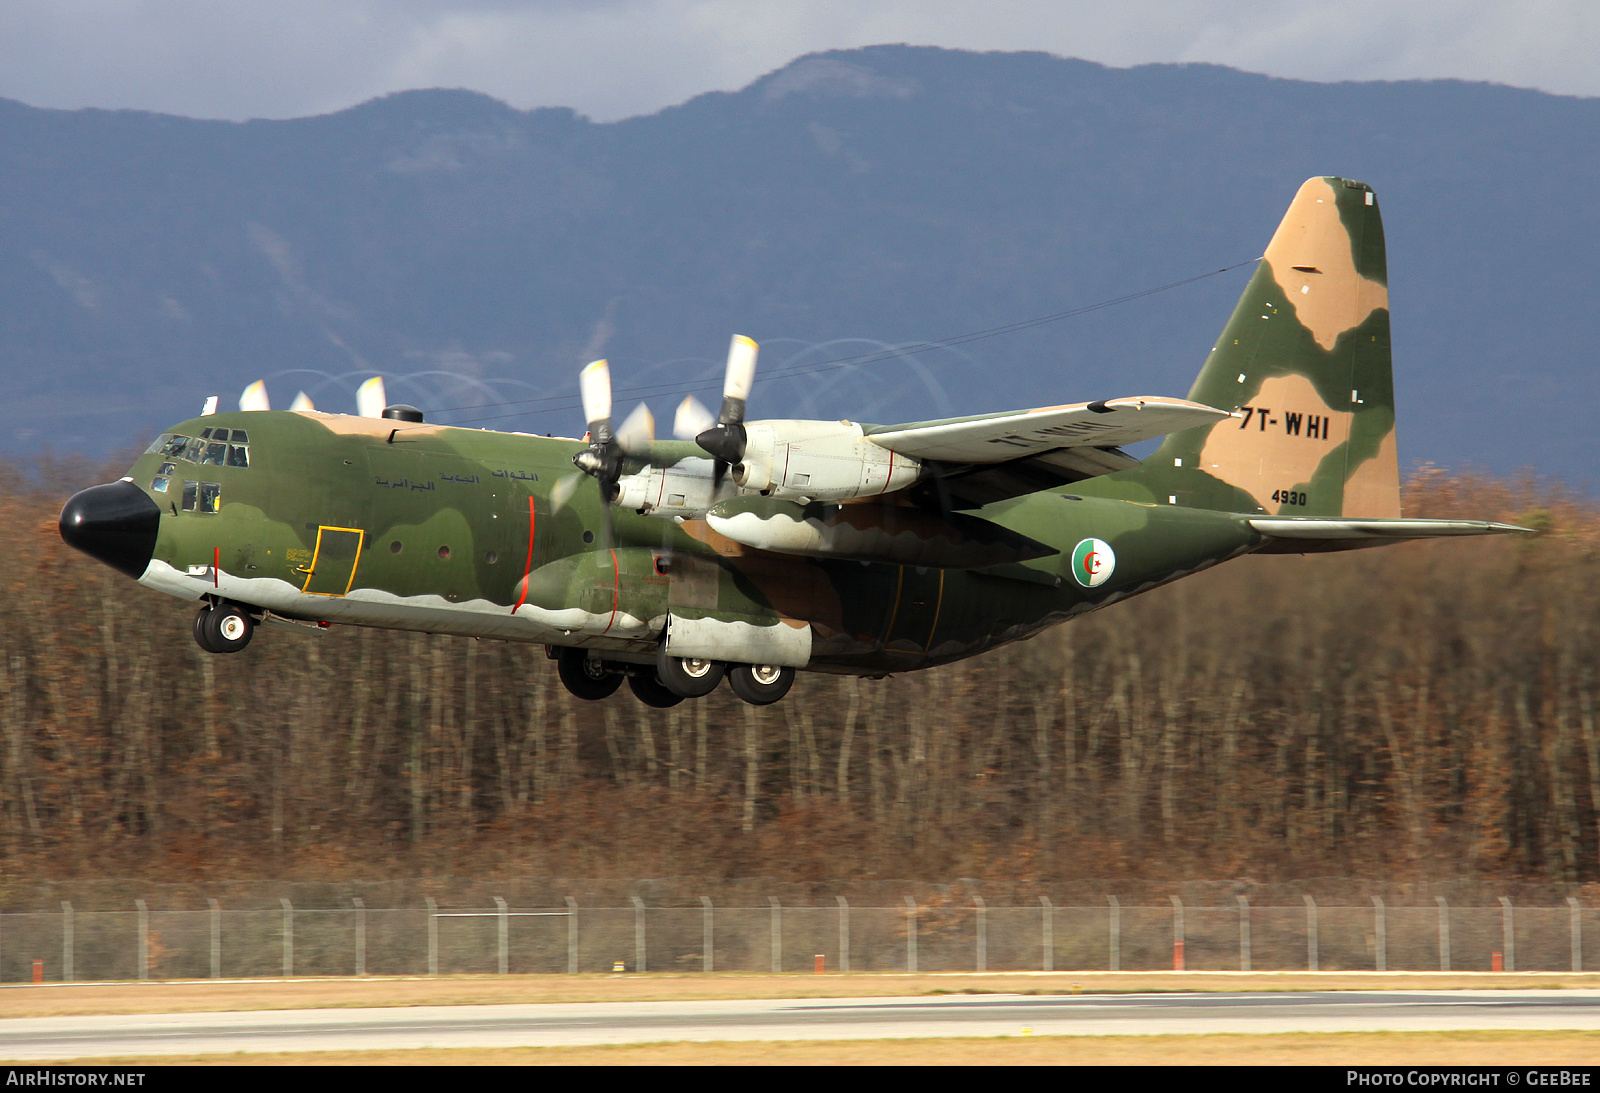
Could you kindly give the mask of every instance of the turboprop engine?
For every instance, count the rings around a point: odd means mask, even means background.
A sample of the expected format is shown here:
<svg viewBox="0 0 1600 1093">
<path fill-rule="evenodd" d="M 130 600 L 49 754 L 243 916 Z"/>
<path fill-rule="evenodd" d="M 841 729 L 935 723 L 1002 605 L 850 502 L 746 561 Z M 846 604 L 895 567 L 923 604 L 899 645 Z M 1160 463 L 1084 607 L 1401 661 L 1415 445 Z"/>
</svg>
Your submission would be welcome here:
<svg viewBox="0 0 1600 1093">
<path fill-rule="evenodd" d="M 850 421 L 784 420 L 744 421 L 744 410 L 754 372 L 757 347 L 753 340 L 737 335 L 731 343 L 722 411 L 717 419 L 692 398 L 685 399 L 676 416 L 673 432 L 681 440 L 693 440 L 706 455 L 670 457 L 653 441 L 654 419 L 642 404 L 614 431 L 610 423 L 611 393 L 607 362 L 597 360 L 584 369 L 581 382 L 591 444 L 573 459 L 580 470 L 599 481 L 602 495 L 612 505 L 655 517 L 699 519 L 721 500 L 739 496 L 758 495 L 799 502 L 853 500 L 902 490 L 916 482 L 923 470 L 920 460 L 890 450 L 867 437 L 861 425 Z M 622 473 L 626 456 L 647 460 L 643 467 L 627 475 Z"/>
<path fill-rule="evenodd" d="M 887 493 L 913 485 L 921 472 L 920 462 L 885 449 L 866 437 L 861 425 L 847 421 L 769 420 L 747 424 L 744 456 L 730 471 L 735 482 L 744 489 L 782 498 L 841 501 Z"/>
</svg>

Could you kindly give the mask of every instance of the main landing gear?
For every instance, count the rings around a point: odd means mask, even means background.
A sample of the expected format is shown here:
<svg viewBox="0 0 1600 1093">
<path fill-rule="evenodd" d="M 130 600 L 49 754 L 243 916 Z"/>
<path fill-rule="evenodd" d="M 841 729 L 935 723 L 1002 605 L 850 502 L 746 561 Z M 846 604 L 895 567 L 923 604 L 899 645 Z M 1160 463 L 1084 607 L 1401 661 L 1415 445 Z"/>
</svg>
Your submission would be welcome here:
<svg viewBox="0 0 1600 1093">
<path fill-rule="evenodd" d="M 196 642 L 205 651 L 218 654 L 240 652 L 250 643 L 255 626 L 255 620 L 246 608 L 236 604 L 223 602 L 215 605 L 207 604 L 201 607 L 194 620 L 193 629 Z"/>
<path fill-rule="evenodd" d="M 698 698 L 712 693 L 726 675 L 735 694 L 751 705 L 768 705 L 784 698 L 795 680 L 794 668 L 769 665 L 730 665 L 715 661 L 667 656 L 663 650 L 653 667 L 603 660 L 580 648 L 562 648 L 554 652 L 560 680 L 572 695 L 590 701 L 605 699 L 618 691 L 625 677 L 634 696 L 649 707 L 668 709 L 689 698 Z"/>
</svg>

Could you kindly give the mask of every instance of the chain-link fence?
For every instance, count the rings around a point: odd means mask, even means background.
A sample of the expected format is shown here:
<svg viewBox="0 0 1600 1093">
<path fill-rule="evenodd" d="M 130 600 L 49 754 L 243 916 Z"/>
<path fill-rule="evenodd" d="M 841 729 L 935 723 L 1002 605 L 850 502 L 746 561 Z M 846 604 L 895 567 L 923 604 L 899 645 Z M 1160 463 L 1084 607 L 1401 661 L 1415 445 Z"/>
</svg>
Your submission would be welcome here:
<svg viewBox="0 0 1600 1093">
<path fill-rule="evenodd" d="M 226 909 L 213 899 L 206 909 L 150 910 L 142 900 L 129 910 L 33 912 L 0 913 L 0 981 L 495 973 L 902 971 L 1103 970 L 1585 970 L 1584 938 L 1600 939 L 1600 911 L 1570 899 L 1566 906 L 1450 906 L 1441 896 L 1435 906 L 1321 905 L 1306 896 L 1301 906 L 1187 906 L 1174 897 L 1168 906 L 1122 904 L 1113 896 L 1102 906 L 1056 906 L 1044 897 L 1034 907 L 917 901 L 909 896 L 899 906 L 853 906 L 842 896 L 831 905 L 718 906 L 703 896 L 698 905 L 648 906 L 635 896 L 630 906 L 514 906 L 497 897 L 490 907 L 449 907 L 429 898 L 422 907 L 367 908 L 359 898 L 342 907 L 297 908 L 285 898 L 276 909 Z M 1589 963 L 1600 967 L 1600 942 Z"/>
</svg>

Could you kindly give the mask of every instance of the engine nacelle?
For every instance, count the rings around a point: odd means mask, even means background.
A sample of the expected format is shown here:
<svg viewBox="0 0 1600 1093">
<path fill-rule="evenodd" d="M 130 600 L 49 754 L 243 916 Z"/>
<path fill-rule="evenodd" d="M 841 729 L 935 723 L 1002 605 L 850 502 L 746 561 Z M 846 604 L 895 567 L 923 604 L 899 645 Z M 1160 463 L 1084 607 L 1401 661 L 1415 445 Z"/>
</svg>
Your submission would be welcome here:
<svg viewBox="0 0 1600 1093">
<path fill-rule="evenodd" d="M 614 502 L 616 506 L 637 511 L 647 516 L 699 518 L 717 501 L 713 462 L 710 458 L 691 457 L 680 460 L 669 467 L 647 466 L 637 473 L 621 477 L 618 481 L 618 492 Z M 725 486 L 722 491 L 725 496 L 729 491 Z"/>
<path fill-rule="evenodd" d="M 745 424 L 747 439 L 744 459 L 730 471 L 735 482 L 745 490 L 791 499 L 841 500 L 878 495 L 905 488 L 915 482 L 921 473 L 920 462 L 877 445 L 864 435 L 861 425 L 847 421 L 769 420 Z"/>
</svg>

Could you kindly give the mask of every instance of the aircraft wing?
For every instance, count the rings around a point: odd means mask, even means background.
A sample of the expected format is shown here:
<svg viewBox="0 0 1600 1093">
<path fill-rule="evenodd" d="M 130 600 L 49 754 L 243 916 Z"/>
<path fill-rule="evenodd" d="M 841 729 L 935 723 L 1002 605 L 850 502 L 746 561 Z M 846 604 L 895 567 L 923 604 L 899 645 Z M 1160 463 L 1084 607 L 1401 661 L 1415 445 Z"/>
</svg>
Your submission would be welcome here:
<svg viewBox="0 0 1600 1093">
<path fill-rule="evenodd" d="M 1251 527 L 1268 538 L 1268 542 L 1258 553 L 1311 553 L 1358 549 L 1417 539 L 1527 532 L 1532 530 L 1508 524 L 1480 521 L 1391 518 L 1368 518 L 1252 517 L 1248 521 Z"/>
<path fill-rule="evenodd" d="M 892 451 L 923 461 L 936 474 L 927 501 L 956 508 L 970 508 L 1138 466 L 1140 462 L 1120 450 L 1120 446 L 1206 424 L 1231 416 L 1229 412 L 1181 399 L 1162 397 L 1133 397 L 867 429 L 869 440 Z"/>
<path fill-rule="evenodd" d="M 1066 448 L 1113 448 L 1231 417 L 1229 412 L 1181 399 L 1161 397 L 1135 397 L 901 425 L 875 427 L 866 432 L 872 441 L 895 452 L 923 460 L 980 464 L 1000 463 Z"/>
</svg>

